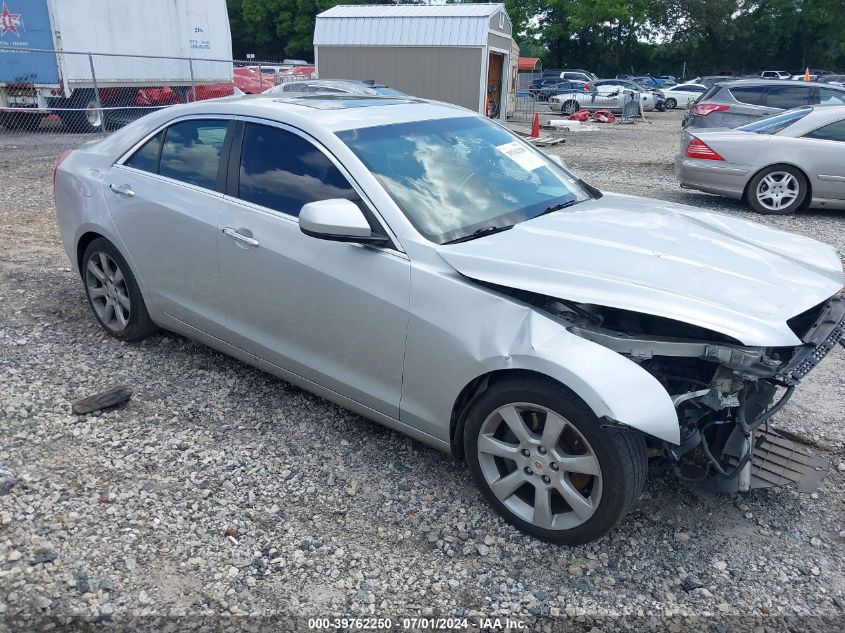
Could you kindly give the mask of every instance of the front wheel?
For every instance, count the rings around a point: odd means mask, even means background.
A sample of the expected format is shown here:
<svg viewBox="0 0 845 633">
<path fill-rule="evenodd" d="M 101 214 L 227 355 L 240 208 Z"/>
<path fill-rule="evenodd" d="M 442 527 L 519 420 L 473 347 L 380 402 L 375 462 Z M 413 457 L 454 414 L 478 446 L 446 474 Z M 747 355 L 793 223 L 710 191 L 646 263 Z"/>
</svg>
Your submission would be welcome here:
<svg viewBox="0 0 845 633">
<path fill-rule="evenodd" d="M 526 376 L 496 382 L 473 403 L 464 426 L 465 455 L 472 477 L 486 499 L 507 521 L 528 534 L 557 544 L 576 545 L 594 541 L 613 529 L 636 502 L 644 486 L 647 464 L 644 437 L 636 431 L 604 424 L 574 393 L 549 378 Z"/>
<path fill-rule="evenodd" d="M 571 115 L 578 111 L 579 107 L 578 101 L 570 100 L 563 103 L 561 108 L 561 112 L 566 115 Z"/>
<path fill-rule="evenodd" d="M 670 110 L 676 108 L 677 106 L 677 101 L 673 98 L 667 98 L 664 103 L 665 107 L 665 108 Z"/>
<path fill-rule="evenodd" d="M 776 215 L 785 215 L 795 212 L 804 202 L 808 192 L 807 180 L 801 171 L 788 165 L 775 165 L 764 169 L 754 176 L 749 183 L 746 196 L 749 204 L 756 211 L 763 214 Z"/>
</svg>

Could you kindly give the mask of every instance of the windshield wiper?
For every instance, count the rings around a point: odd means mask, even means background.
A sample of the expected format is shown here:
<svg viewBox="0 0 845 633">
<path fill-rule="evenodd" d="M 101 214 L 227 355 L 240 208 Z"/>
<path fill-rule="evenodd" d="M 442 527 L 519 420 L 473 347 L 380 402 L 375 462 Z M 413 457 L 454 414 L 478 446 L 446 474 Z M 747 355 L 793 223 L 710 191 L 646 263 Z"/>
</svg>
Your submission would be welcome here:
<svg viewBox="0 0 845 633">
<path fill-rule="evenodd" d="M 561 210 L 574 205 L 582 201 L 575 199 L 577 200 L 571 200 L 561 203 L 550 206 L 536 216 L 537 217 Z"/>
<path fill-rule="evenodd" d="M 502 226 L 490 226 L 478 229 L 470 234 L 451 240 L 445 242 L 442 244 L 452 244 L 464 242 L 476 239 L 485 236 L 501 232 L 513 228 L 514 225 L 506 225 Z"/>
</svg>

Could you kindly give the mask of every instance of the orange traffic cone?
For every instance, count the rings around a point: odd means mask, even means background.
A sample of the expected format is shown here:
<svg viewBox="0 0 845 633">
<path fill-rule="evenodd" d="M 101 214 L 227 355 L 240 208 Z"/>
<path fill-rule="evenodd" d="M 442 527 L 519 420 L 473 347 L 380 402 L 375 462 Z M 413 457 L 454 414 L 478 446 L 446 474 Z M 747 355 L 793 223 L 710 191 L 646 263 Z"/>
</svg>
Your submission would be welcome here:
<svg viewBox="0 0 845 633">
<path fill-rule="evenodd" d="M 535 113 L 533 124 L 531 132 L 531 138 L 539 138 L 540 134 L 539 114 Z"/>
<path fill-rule="evenodd" d="M 809 67 L 807 67 L 804 74 L 803 79 L 803 80 L 807 82 L 811 81 L 810 70 L 809 72 Z"/>
</svg>

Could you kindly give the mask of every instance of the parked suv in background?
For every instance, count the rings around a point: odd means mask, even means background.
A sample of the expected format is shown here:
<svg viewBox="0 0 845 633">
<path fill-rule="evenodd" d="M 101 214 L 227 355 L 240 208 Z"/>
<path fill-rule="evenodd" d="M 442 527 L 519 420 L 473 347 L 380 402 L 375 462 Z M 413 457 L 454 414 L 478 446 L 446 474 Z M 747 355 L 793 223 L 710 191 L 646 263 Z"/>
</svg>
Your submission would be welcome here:
<svg viewBox="0 0 845 633">
<path fill-rule="evenodd" d="M 589 82 L 597 79 L 596 75 L 584 69 L 552 69 L 543 72 L 543 79 L 551 77 L 556 79 L 568 81 L 580 81 Z"/>
<path fill-rule="evenodd" d="M 761 72 L 760 77 L 765 79 L 769 79 L 786 80 L 791 79 L 792 74 L 787 71 L 770 70 Z"/>
<path fill-rule="evenodd" d="M 688 112 L 683 123 L 684 127 L 699 128 L 735 128 L 761 118 L 792 108 L 809 105 L 845 105 L 845 87 L 836 85 L 813 82 L 785 82 L 781 80 L 739 80 L 712 86 L 693 106 Z"/>
</svg>

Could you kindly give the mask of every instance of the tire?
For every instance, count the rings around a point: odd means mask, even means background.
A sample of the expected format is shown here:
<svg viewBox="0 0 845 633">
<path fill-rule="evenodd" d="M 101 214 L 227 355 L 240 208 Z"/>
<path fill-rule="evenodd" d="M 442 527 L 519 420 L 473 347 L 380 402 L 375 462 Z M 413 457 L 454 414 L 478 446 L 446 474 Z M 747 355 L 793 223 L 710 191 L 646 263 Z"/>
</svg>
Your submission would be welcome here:
<svg viewBox="0 0 845 633">
<path fill-rule="evenodd" d="M 562 114 L 570 115 L 578 111 L 580 107 L 577 101 L 573 100 L 569 100 L 562 104 L 561 109 Z"/>
<path fill-rule="evenodd" d="M 470 407 L 464 427 L 465 456 L 472 478 L 484 497 L 504 519 L 519 529 L 542 540 L 563 545 L 578 545 L 594 541 L 612 530 L 635 504 L 644 486 L 647 469 L 645 439 L 638 431 L 603 424 L 580 398 L 557 382 L 541 376 L 526 375 L 501 380 L 477 397 Z M 542 435 L 548 424 L 554 424 L 558 431 L 549 430 L 550 437 L 558 436 L 557 442 L 544 441 Z"/>
<path fill-rule="evenodd" d="M 806 177 L 799 169 L 788 165 L 773 165 L 762 170 L 755 175 L 749 183 L 746 192 L 746 200 L 753 209 L 759 213 L 770 215 L 785 215 L 793 213 L 803 205 L 807 197 L 809 189 Z"/>
<path fill-rule="evenodd" d="M 85 250 L 81 263 L 81 274 L 88 302 L 98 322 L 108 334 L 122 341 L 138 341 L 156 332 L 157 328 L 150 317 L 136 280 L 127 262 L 113 244 L 104 238 L 97 238 L 90 243 Z"/>
<path fill-rule="evenodd" d="M 664 103 L 664 105 L 667 110 L 671 110 L 676 108 L 677 106 L 677 101 L 673 98 L 667 98 Z"/>
<path fill-rule="evenodd" d="M 74 91 L 70 98 L 64 101 L 64 107 L 71 109 L 66 111 L 59 111 L 59 116 L 70 133 L 97 133 L 104 130 L 105 118 L 105 113 L 97 107 L 97 100 L 93 90 L 84 89 Z"/>
</svg>

